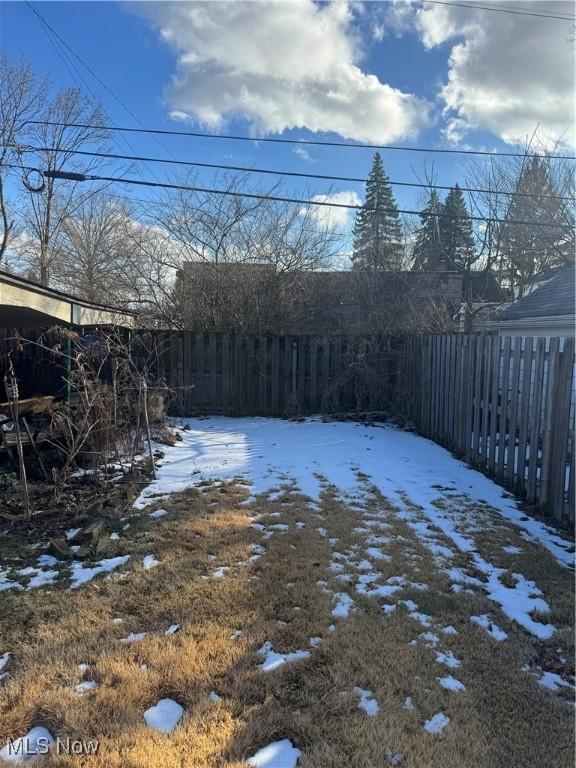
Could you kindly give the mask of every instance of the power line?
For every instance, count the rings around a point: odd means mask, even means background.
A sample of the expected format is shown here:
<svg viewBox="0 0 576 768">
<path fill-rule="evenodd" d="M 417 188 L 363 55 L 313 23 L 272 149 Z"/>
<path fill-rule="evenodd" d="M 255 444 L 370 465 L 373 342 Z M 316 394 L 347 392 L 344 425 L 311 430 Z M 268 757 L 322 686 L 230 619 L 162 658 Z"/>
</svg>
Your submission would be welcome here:
<svg viewBox="0 0 576 768">
<path fill-rule="evenodd" d="M 75 155 L 167 164 L 215 169 L 290 177 L 359 183 L 365 183 L 369 180 L 365 178 L 318 174 L 239 166 L 174 159 L 174 160 L 146 156 L 128 155 L 80 150 L 74 150 L 60 149 L 56 147 L 39 147 L 28 145 L 9 145 L 23 153 L 28 152 L 64 152 Z M 493 194 L 507 196 L 570 201 L 573 197 L 556 195 L 544 195 L 532 193 L 512 192 L 478 188 L 463 187 L 459 185 L 459 189 L 464 192 L 486 194 Z M 453 187 L 444 185 L 388 180 L 388 183 L 394 186 L 399 186 L 419 188 L 430 190 L 434 189 L 450 191 Z"/>
<path fill-rule="evenodd" d="M 144 129 L 146 126 L 138 117 L 107 85 L 96 73 L 82 58 L 58 33 L 48 22 L 37 8 L 28 0 L 26 0 L 26 4 L 29 8 L 37 17 L 46 30 L 48 30 L 70 53 L 100 85 L 121 107 L 134 121 Z M 159 146 L 171 156 L 174 157 L 170 149 L 165 146 L 155 135 L 154 139 Z M 78 73 L 85 85 L 90 91 L 89 87 L 79 73 Z M 129 145 L 131 150 L 135 152 L 134 148 Z"/>
<path fill-rule="evenodd" d="M 567 21 L 575 21 L 576 17 L 549 13 L 520 8 L 511 8 L 503 6 L 484 6 L 470 3 L 454 2 L 447 0 L 421 0 L 430 4 L 458 7 L 485 11 L 505 13 L 516 15 L 530 16 L 539 18 L 552 19 Z"/>
<path fill-rule="evenodd" d="M 357 210 L 363 209 L 363 205 L 358 205 L 288 197 L 200 187 L 162 182 L 162 183 L 117 177 L 111 177 L 81 174 L 73 172 L 69 173 L 64 171 L 43 171 L 33 168 L 46 178 L 65 179 L 75 181 L 104 181 L 114 183 L 130 184 L 155 188 L 161 188 L 243 198 L 264 200 L 289 203 L 310 206 Z M 533 222 L 521 220 L 506 220 L 493 217 L 469 216 L 453 216 L 449 214 L 437 213 L 429 213 L 408 209 L 375 208 L 370 210 L 387 213 L 411 214 L 429 217 L 480 221 L 488 223 L 496 223 L 543 227 L 552 227 L 558 229 L 574 229 L 569 225 L 541 222 Z"/>
<path fill-rule="evenodd" d="M 311 140 L 307 139 L 293 139 L 266 137 L 259 138 L 229 134 L 215 134 L 187 131 L 179 131 L 164 129 L 136 128 L 113 126 L 97 126 L 103 130 L 194 137 L 210 139 L 229 140 L 297 145 L 307 145 L 356 149 L 368 149 L 416 152 L 473 155 L 495 157 L 511 157 L 522 158 L 527 157 L 542 159 L 576 160 L 576 156 L 528 153 L 493 152 L 477 150 L 447 149 L 374 144 Z M 55 121 L 36 121 L 32 120 L 26 123 L 31 124 L 51 125 L 63 127 L 94 128 L 95 126 L 79 123 L 66 123 Z"/>
<path fill-rule="evenodd" d="M 92 96 L 93 104 L 97 109 L 100 105 L 99 100 L 87 81 L 83 76 L 69 54 L 66 49 L 72 50 L 67 44 L 49 24 L 40 12 L 34 7 L 32 3 L 26 0 L 26 5 L 35 15 L 40 22 L 41 27 L 54 50 L 64 64 L 72 78 L 78 85 L 82 84 L 88 93 Z M 130 152 L 137 152 L 125 136 L 120 135 L 120 139 Z M 120 150 L 120 143 L 113 135 L 112 140 Z M 153 169 L 147 168 L 155 179 L 159 180 Z M 74 54 L 78 60 L 82 62 L 76 54 Z M 136 173 L 140 173 L 139 169 L 136 169 Z"/>
</svg>

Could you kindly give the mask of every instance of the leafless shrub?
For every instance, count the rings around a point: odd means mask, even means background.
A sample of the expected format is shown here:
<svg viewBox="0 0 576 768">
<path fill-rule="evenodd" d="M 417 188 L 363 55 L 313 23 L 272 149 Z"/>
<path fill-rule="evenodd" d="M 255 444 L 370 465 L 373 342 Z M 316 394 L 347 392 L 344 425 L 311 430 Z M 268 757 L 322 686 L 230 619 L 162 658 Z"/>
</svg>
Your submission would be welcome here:
<svg viewBox="0 0 576 768">
<path fill-rule="evenodd" d="M 90 468 L 97 479 L 106 484 L 120 474 L 126 474 L 134 468 L 136 458 L 146 446 L 154 472 L 151 423 L 160 426 L 163 420 L 167 390 L 149 388 L 151 364 L 149 354 L 139 354 L 137 366 L 132 358 L 129 346 L 119 332 L 99 332 L 84 336 L 65 328 L 59 327 L 48 331 L 34 341 L 18 337 L 13 338 L 12 349 L 5 354 L 13 357 L 27 345 L 33 344 L 54 355 L 67 372 L 68 400 L 59 403 L 51 409 L 50 442 L 61 459 L 52 468 L 55 500 L 61 498 L 74 470 Z"/>
</svg>

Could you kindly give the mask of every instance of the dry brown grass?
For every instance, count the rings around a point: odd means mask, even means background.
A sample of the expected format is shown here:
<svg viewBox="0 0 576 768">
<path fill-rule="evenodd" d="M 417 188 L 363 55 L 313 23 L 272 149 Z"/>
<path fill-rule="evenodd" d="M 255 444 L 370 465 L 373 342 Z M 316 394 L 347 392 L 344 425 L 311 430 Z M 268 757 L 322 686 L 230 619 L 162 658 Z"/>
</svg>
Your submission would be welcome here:
<svg viewBox="0 0 576 768">
<path fill-rule="evenodd" d="M 34 725 L 44 725 L 56 736 L 100 740 L 98 756 L 70 757 L 55 754 L 37 760 L 37 766 L 80 766 L 88 768 L 241 768 L 245 759 L 270 741 L 288 737 L 303 753 L 302 768 L 381 768 L 388 764 L 385 749 L 404 754 L 405 768 L 560 768 L 572 764 L 573 711 L 562 697 L 547 691 L 520 667 L 557 656 L 558 645 L 571 657 L 571 577 L 544 552 L 521 541 L 524 555 L 502 555 L 502 565 L 514 563 L 523 574 L 541 584 L 560 630 L 550 642 L 540 643 L 509 621 L 480 592 L 455 594 L 423 545 L 383 498 L 374 498 L 374 508 L 387 511 L 393 534 L 405 537 L 386 548 L 394 560 L 377 564 L 384 578 L 402 574 L 431 585 L 427 593 L 407 590 L 397 597 L 414 599 L 438 628 L 452 624 L 459 634 L 442 637 L 442 646 L 463 660 L 461 668 L 452 672 L 435 663 L 433 651 L 416 639 L 424 629 L 401 609 L 384 617 L 381 604 L 394 601 L 360 596 L 327 568 L 333 553 L 328 538 L 337 538 L 336 551 L 345 552 L 363 539 L 352 530 L 363 522 L 361 513 L 346 508 L 328 488 L 319 514 L 293 492 L 275 501 L 261 499 L 249 507 L 239 505 L 243 492 L 231 485 L 183 493 L 162 504 L 171 514 L 152 523 L 146 513 L 117 547 L 133 556 L 128 578 L 98 578 L 79 591 L 45 590 L 3 593 L 1 651 L 11 650 L 10 677 L 0 690 L 0 743 Z M 256 650 L 268 639 L 279 652 L 306 648 L 313 635 L 323 639 L 310 658 L 269 673 L 258 671 Z M 174 698 L 185 708 L 185 716 L 171 736 L 147 729 L 142 712 L 164 696 Z M 351 593 L 357 607 L 347 620 L 331 617 L 332 597 L 315 584 L 326 580 L 330 589 Z M 468 620 L 473 613 L 490 613 L 511 638 L 498 644 Z M 372 690 L 381 707 L 378 717 L 368 718 L 351 692 L 354 685 Z M 288 523 L 290 530 L 265 540 L 249 523 L 255 507 L 263 524 Z M 82 678 L 76 665 L 87 662 L 98 689 L 80 697 L 73 689 Z M 440 710 L 452 719 L 439 737 L 424 732 L 422 722 Z M 467 691 L 453 694 L 440 688 L 435 678 L 451 673 L 464 683 Z M 499 529 L 478 538 L 479 546 L 493 552 L 498 545 Z M 266 554 L 252 565 L 237 565 L 250 556 L 253 542 L 266 546 Z M 118 641 L 131 631 L 148 633 L 144 640 L 127 646 Z M 146 571 L 139 565 L 144 555 L 153 552 L 161 565 Z M 231 567 L 223 579 L 202 579 L 219 566 Z M 174 622 L 183 625 L 179 632 L 167 638 L 164 631 Z M 414 712 L 402 708 L 406 696 L 413 697 Z M 215 705 L 207 696 L 213 689 L 223 698 Z M 328 530 L 325 538 L 315 532 L 318 525 Z"/>
</svg>

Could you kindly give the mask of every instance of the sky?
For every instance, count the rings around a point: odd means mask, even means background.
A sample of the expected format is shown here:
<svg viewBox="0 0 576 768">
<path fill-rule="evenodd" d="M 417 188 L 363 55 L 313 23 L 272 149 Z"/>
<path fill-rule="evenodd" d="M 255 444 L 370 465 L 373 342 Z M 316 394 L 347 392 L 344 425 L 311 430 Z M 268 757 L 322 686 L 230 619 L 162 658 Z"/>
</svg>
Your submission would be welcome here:
<svg viewBox="0 0 576 768">
<path fill-rule="evenodd" d="M 513 151 L 538 127 L 539 135 L 548 143 L 562 138 L 571 149 L 574 145 L 574 24 L 568 21 L 429 2 L 314 2 L 310 0 L 263 2 L 35 2 L 36 9 L 108 89 L 104 88 L 77 59 L 66 61 L 60 44 L 49 36 L 26 2 L 0 2 L 0 46 L 11 59 L 26 58 L 40 75 L 49 77 L 55 88 L 87 84 L 117 126 L 139 127 L 133 115 L 146 127 L 251 136 L 342 141 L 415 147 Z M 374 155 L 371 149 L 286 145 L 186 137 L 162 137 L 159 142 L 152 135 L 132 134 L 114 144 L 114 151 L 186 160 L 365 178 Z M 432 174 L 438 184 L 464 183 L 470 159 L 463 156 L 387 150 L 382 152 L 386 171 L 392 181 L 425 181 Z M 284 195 L 356 203 L 364 197 L 362 183 L 288 179 L 283 182 Z M 482 6 L 574 16 L 573 2 L 483 2 Z M 393 188 L 401 208 L 422 208 L 423 190 L 398 186 Z M 351 213 L 319 208 L 332 227 L 347 229 L 352 221 Z M 204 186 L 214 185 L 213 170 L 200 170 L 197 177 Z M 141 189 L 118 185 L 118 193 L 139 197 L 148 193 Z M 153 166 L 154 175 L 165 180 L 174 173 L 170 166 Z M 252 175 L 251 184 L 261 189 L 272 183 L 271 177 Z M 153 179 L 149 165 L 141 169 L 139 177 Z"/>
</svg>

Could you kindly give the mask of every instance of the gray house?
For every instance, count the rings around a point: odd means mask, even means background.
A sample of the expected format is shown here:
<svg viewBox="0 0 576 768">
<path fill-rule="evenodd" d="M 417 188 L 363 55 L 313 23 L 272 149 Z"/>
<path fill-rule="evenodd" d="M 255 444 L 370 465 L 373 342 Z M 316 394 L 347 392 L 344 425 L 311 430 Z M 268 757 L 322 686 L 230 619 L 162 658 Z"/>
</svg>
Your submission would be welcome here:
<svg viewBox="0 0 576 768">
<path fill-rule="evenodd" d="M 496 332 L 503 336 L 513 336 L 573 337 L 575 333 L 575 280 L 576 276 L 574 263 L 547 272 L 538 276 L 531 291 L 526 295 L 514 301 L 504 309 L 494 314 L 485 325 L 487 330 Z"/>
</svg>

